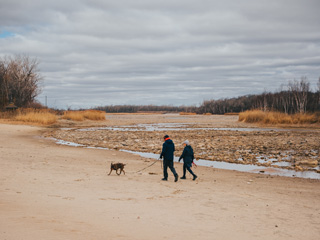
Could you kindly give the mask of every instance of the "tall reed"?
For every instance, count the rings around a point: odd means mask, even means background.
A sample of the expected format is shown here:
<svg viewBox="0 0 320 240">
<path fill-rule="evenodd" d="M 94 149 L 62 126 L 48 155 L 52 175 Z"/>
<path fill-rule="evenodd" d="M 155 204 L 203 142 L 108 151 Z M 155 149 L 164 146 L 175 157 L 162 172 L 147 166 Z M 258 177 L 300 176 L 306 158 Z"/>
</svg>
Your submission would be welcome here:
<svg viewBox="0 0 320 240">
<path fill-rule="evenodd" d="M 198 115 L 196 113 L 192 112 L 179 112 L 179 115 Z"/>
<path fill-rule="evenodd" d="M 34 123 L 46 125 L 52 124 L 57 122 L 58 118 L 55 114 L 47 110 L 35 110 L 29 109 L 27 110 L 22 110 L 18 111 L 16 117 L 15 115 L 14 120 L 29 123 Z"/>
<path fill-rule="evenodd" d="M 239 121 L 241 121 L 251 123 L 277 124 L 309 124 L 320 123 L 320 115 L 315 113 L 311 114 L 295 114 L 291 115 L 283 113 L 270 111 L 268 112 L 264 112 L 260 110 L 249 110 L 251 111 L 246 111 L 239 114 Z"/>
<path fill-rule="evenodd" d="M 248 123 L 261 122 L 265 117 L 265 112 L 258 110 L 252 110 L 254 111 L 249 111 L 241 112 L 239 115 L 239 121 L 248 122 Z"/>
<path fill-rule="evenodd" d="M 103 111 L 93 110 L 87 110 L 85 111 L 65 111 L 62 117 L 64 119 L 76 121 L 84 121 L 85 119 L 92 120 L 105 120 L 105 114 L 107 114 Z"/>
</svg>

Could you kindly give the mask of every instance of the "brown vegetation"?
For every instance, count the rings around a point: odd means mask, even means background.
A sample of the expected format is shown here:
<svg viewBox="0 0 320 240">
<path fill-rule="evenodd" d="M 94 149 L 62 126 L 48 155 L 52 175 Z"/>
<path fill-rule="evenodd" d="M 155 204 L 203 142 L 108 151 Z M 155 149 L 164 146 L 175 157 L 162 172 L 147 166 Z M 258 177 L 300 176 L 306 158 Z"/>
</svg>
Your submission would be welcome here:
<svg viewBox="0 0 320 240">
<path fill-rule="evenodd" d="M 180 112 L 179 115 L 196 115 L 196 113 L 192 112 Z"/>
<path fill-rule="evenodd" d="M 5 119 L 8 121 L 12 121 L 17 122 L 15 121 L 26 123 L 33 123 L 37 124 L 46 125 L 52 124 L 57 122 L 58 118 L 58 117 L 55 111 L 48 109 L 40 109 L 26 108 L 22 108 L 14 111 L 0 112 L 0 119 Z"/>
<path fill-rule="evenodd" d="M 49 112 L 50 111 L 45 111 L 41 112 L 31 112 L 19 114 L 14 118 L 15 120 L 25 122 L 32 123 L 36 123 L 46 125 L 52 124 L 57 122 L 58 118 L 57 115 L 54 114 Z"/>
<path fill-rule="evenodd" d="M 17 121 L 27 123 L 32 123 L 44 125 L 48 125 L 56 123 L 60 117 L 61 113 L 60 111 L 56 111 L 51 109 L 44 109 L 24 108 L 20 108 L 19 110 L 13 111 L 0 112 L 0 119 L 5 119 L 9 121 Z M 65 111 L 61 118 L 76 121 L 92 120 L 96 121 L 105 120 L 105 112 L 101 111 L 93 110 L 88 110 L 84 111 Z"/>
<path fill-rule="evenodd" d="M 253 110 L 249 111 L 246 111 L 239 114 L 239 121 L 241 121 L 249 123 L 254 123 L 275 124 L 309 124 L 320 123 L 320 115 L 316 113 L 312 114 L 300 113 L 298 113 L 291 115 L 285 113 L 275 112 L 266 112 L 259 110 Z"/>
<path fill-rule="evenodd" d="M 96 110 L 88 110 L 84 111 L 65 111 L 62 117 L 62 119 L 64 119 L 76 121 L 82 121 L 86 119 L 91 120 L 105 120 L 105 112 Z"/>
</svg>

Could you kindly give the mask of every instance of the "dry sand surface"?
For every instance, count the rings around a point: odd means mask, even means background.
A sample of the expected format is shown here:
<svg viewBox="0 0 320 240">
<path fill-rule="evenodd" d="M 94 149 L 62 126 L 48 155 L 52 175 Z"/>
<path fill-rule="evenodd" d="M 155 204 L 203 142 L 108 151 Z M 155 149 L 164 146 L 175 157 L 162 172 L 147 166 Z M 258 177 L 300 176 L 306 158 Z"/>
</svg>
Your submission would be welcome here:
<svg viewBox="0 0 320 240">
<path fill-rule="evenodd" d="M 189 174 L 186 180 L 173 181 L 173 175 L 169 172 L 169 182 L 161 182 L 162 172 L 160 162 L 140 173 L 135 173 L 154 161 L 124 152 L 62 146 L 40 137 L 47 128 L 0 124 L 0 240 L 66 239 L 70 240 L 107 239 L 231 239 L 291 239 L 318 240 L 320 233 L 320 180 L 280 177 L 198 167 L 195 171 L 199 178 L 194 182 Z M 108 177 L 110 161 L 126 163 L 126 175 L 117 176 L 114 172 Z M 182 174 L 182 164 L 174 164 L 178 173 Z"/>
</svg>

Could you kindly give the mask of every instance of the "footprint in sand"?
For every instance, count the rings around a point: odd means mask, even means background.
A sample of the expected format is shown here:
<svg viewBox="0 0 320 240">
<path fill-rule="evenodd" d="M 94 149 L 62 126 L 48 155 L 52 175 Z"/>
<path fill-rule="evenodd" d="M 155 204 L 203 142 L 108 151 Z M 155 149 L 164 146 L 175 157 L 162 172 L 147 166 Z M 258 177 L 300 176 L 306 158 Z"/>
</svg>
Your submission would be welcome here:
<svg viewBox="0 0 320 240">
<path fill-rule="evenodd" d="M 50 197 L 56 197 L 60 198 L 62 196 L 58 195 L 47 195 Z"/>
<path fill-rule="evenodd" d="M 76 198 L 72 197 L 65 197 L 62 199 L 69 200 L 74 200 Z"/>
<path fill-rule="evenodd" d="M 184 192 L 183 190 L 177 190 L 173 192 L 171 193 L 173 194 L 178 194 Z"/>
<path fill-rule="evenodd" d="M 86 181 L 83 179 L 77 179 L 73 181 L 79 181 L 77 182 L 82 181 Z"/>
</svg>

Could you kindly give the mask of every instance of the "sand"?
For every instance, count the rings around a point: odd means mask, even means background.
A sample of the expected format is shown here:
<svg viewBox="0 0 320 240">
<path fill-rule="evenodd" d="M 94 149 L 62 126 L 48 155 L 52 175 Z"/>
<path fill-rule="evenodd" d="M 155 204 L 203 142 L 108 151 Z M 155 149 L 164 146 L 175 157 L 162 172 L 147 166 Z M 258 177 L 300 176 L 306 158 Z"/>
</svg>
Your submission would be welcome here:
<svg viewBox="0 0 320 240">
<path fill-rule="evenodd" d="M 189 174 L 186 179 L 175 182 L 171 173 L 167 182 L 161 181 L 162 173 L 160 161 L 141 173 L 136 172 L 154 161 L 120 151 L 80 148 L 58 145 L 51 141 L 40 137 L 47 128 L 15 125 L 0 124 L 0 240 L 66 239 L 70 240 L 93 239 L 97 240 L 104 239 L 224 239 L 294 239 L 315 240 L 320 238 L 320 181 L 300 178 L 277 177 L 201 167 L 194 169 L 199 178 L 194 182 Z M 114 172 L 108 177 L 110 161 L 126 163 L 126 175 L 117 176 Z M 174 164 L 180 176 L 182 172 L 182 164 Z"/>
</svg>

